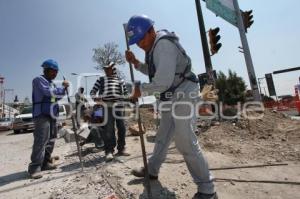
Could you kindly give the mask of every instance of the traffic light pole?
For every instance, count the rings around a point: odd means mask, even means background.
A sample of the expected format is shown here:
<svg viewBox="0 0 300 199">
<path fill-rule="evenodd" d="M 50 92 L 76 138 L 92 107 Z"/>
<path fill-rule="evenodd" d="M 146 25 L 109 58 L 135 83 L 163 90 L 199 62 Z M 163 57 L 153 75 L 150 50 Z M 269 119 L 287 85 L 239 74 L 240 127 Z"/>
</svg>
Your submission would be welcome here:
<svg viewBox="0 0 300 199">
<path fill-rule="evenodd" d="M 237 15 L 237 22 L 241 40 L 243 48 L 244 54 L 245 59 L 248 72 L 248 74 L 253 95 L 255 101 L 261 101 L 261 99 L 258 88 L 257 81 L 253 64 L 249 47 L 246 35 L 245 28 L 243 23 L 243 19 L 241 13 L 238 2 L 238 0 L 233 0 L 233 4 Z"/>
<path fill-rule="evenodd" d="M 214 78 L 212 64 L 210 55 L 209 50 L 207 39 L 205 26 L 202 12 L 200 0 L 195 0 L 197 13 L 199 26 L 201 40 L 205 65 L 206 72 L 208 76 L 208 82 L 209 84 L 213 84 L 215 83 L 215 79 Z"/>
</svg>

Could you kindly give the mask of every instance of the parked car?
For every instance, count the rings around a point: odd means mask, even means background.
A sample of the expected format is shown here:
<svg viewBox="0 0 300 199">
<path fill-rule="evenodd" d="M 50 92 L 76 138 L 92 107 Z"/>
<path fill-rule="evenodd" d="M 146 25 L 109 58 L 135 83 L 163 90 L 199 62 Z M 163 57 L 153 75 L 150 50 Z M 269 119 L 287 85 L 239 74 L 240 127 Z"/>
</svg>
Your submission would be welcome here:
<svg viewBox="0 0 300 199">
<path fill-rule="evenodd" d="M 32 113 L 32 106 L 27 106 L 29 107 L 24 107 L 20 113 L 20 114 L 15 117 L 13 124 L 13 130 L 15 134 L 20 133 L 20 131 L 28 130 L 32 130 L 34 129 L 34 125 Z"/>
<path fill-rule="evenodd" d="M 28 106 L 30 107 L 25 107 L 21 112 L 21 114 L 16 116 L 12 126 L 13 129 L 15 134 L 20 133 L 20 131 L 28 130 L 32 130 L 34 129 L 34 125 L 32 113 L 32 106 Z M 59 108 L 59 114 L 58 121 L 63 123 L 66 119 L 67 117 L 67 113 L 65 105 L 61 105 L 60 103 Z"/>
<path fill-rule="evenodd" d="M 5 130 L 11 130 L 12 128 L 12 119 L 10 118 L 1 118 L 0 121 L 0 131 Z"/>
<path fill-rule="evenodd" d="M 62 104 L 59 104 L 59 117 L 56 119 L 60 122 L 64 122 L 67 118 L 67 113 L 66 106 Z"/>
</svg>

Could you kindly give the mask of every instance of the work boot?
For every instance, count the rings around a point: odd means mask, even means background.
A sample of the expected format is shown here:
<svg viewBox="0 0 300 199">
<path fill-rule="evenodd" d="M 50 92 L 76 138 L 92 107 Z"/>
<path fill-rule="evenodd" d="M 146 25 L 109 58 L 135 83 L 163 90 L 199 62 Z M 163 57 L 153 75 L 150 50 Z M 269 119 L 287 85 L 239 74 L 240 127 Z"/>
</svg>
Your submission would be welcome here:
<svg viewBox="0 0 300 199">
<path fill-rule="evenodd" d="M 207 194 L 199 192 L 197 192 L 193 197 L 192 199 L 218 199 L 217 193 L 216 192 L 212 194 Z"/>
<path fill-rule="evenodd" d="M 130 156 L 130 154 L 125 150 L 127 149 L 122 149 L 124 150 L 119 150 L 117 154 L 115 155 L 120 156 Z"/>
<path fill-rule="evenodd" d="M 144 167 L 142 167 L 138 169 L 133 169 L 131 172 L 131 174 L 137 177 L 143 178 L 144 176 L 145 178 L 145 171 Z M 152 180 L 157 180 L 158 178 L 158 176 L 156 176 L 149 174 L 149 178 Z"/>
<path fill-rule="evenodd" d="M 38 179 L 43 177 L 40 171 L 35 171 L 37 172 L 29 173 L 30 178 L 33 179 Z"/>
<path fill-rule="evenodd" d="M 60 159 L 59 156 L 52 156 L 50 159 L 50 163 L 52 163 L 53 165 L 54 162 L 59 160 Z"/>
<path fill-rule="evenodd" d="M 55 164 L 47 162 L 47 163 L 43 165 L 41 169 L 42 171 L 49 170 L 53 170 L 57 168 L 57 166 Z"/>
<path fill-rule="evenodd" d="M 106 154 L 105 157 L 105 161 L 108 162 L 112 161 L 113 159 L 114 158 L 112 153 L 110 152 Z"/>
</svg>

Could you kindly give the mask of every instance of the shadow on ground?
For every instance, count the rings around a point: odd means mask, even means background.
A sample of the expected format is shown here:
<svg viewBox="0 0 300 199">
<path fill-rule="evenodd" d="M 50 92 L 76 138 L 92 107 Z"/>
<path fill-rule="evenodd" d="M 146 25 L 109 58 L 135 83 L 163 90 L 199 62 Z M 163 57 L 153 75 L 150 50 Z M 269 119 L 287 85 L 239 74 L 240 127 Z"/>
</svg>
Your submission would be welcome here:
<svg viewBox="0 0 300 199">
<path fill-rule="evenodd" d="M 0 191 L 0 194 L 7 192 L 14 191 L 18 189 L 20 189 L 32 186 L 46 182 L 48 182 L 54 180 L 61 179 L 70 176 L 76 175 L 79 173 L 77 172 L 73 173 L 71 173 L 69 174 L 56 177 L 47 178 L 43 178 L 35 180 L 31 180 L 30 182 L 24 184 L 9 188 L 5 189 Z M 24 180 L 28 177 L 26 176 L 23 179 L 23 177 L 20 179 L 21 178 L 17 178 L 13 181 L 9 181 L 9 183 L 16 181 L 21 180 Z M 10 174 L 13 176 L 17 174 L 19 173 L 17 173 L 15 174 Z M 27 175 L 27 172 L 19 172 L 22 173 L 26 173 L 26 175 Z M 2 181 L 0 186 L 3 186 Z M 6 184 L 8 184 L 7 182 Z M 2 180 L 2 177 L 1 178 Z"/>
<path fill-rule="evenodd" d="M 9 174 L 5 176 L 1 176 L 0 179 L 0 187 L 13 182 L 24 180 L 28 178 L 28 174 L 27 171 L 24 171 L 20 172 Z"/>
<path fill-rule="evenodd" d="M 13 131 L 5 136 L 16 136 L 24 134 L 33 133 L 34 130 L 23 130 L 18 133 L 14 133 Z"/>
</svg>

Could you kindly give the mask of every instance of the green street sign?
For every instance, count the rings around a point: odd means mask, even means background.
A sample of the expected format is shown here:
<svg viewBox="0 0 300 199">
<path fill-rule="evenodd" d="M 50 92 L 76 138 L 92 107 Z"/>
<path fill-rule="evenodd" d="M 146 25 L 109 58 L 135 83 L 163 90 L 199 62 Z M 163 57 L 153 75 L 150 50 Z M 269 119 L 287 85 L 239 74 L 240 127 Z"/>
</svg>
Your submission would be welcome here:
<svg viewBox="0 0 300 199">
<path fill-rule="evenodd" d="M 218 16 L 219 16 L 228 22 L 235 26 L 237 26 L 237 17 L 233 7 L 229 5 L 231 0 L 206 0 L 206 7 L 213 12 Z"/>
</svg>

